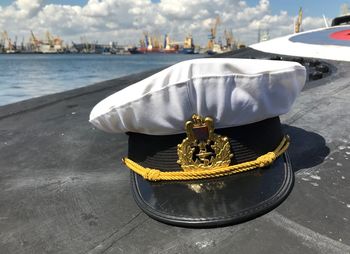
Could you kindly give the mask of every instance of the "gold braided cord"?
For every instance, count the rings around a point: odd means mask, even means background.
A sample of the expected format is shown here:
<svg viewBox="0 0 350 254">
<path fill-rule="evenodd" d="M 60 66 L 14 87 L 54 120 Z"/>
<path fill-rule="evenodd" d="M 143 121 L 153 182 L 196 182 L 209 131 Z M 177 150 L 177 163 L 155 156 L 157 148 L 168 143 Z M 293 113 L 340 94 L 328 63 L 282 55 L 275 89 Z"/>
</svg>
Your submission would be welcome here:
<svg viewBox="0 0 350 254">
<path fill-rule="evenodd" d="M 162 181 L 185 180 L 193 180 L 210 178 L 224 176 L 234 174 L 251 170 L 257 168 L 261 168 L 269 165 L 273 163 L 276 159 L 278 157 L 286 151 L 289 145 L 290 141 L 289 137 L 285 136 L 282 140 L 277 148 L 273 151 L 265 154 L 252 161 L 242 163 L 234 165 L 203 170 L 203 169 L 187 171 L 170 171 L 166 172 L 158 170 L 159 169 L 146 168 L 142 166 L 128 158 L 124 158 L 123 161 L 125 165 L 136 173 L 140 175 L 145 179 L 151 181 Z"/>
</svg>

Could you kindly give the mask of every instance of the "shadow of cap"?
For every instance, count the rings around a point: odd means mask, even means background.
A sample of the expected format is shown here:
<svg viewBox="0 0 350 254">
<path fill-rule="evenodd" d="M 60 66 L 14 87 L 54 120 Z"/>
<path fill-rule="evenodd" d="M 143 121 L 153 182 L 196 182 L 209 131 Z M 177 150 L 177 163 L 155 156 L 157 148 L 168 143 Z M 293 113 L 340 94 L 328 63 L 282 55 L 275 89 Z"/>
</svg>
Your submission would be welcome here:
<svg viewBox="0 0 350 254">
<path fill-rule="evenodd" d="M 330 153 L 330 148 L 326 146 L 326 142 L 324 138 L 320 135 L 314 132 L 304 130 L 304 129 L 284 124 L 282 127 L 284 132 L 290 136 L 291 142 L 288 151 L 292 164 L 293 171 L 296 172 L 302 169 L 309 168 L 316 166 L 322 163 L 327 155 Z"/>
</svg>

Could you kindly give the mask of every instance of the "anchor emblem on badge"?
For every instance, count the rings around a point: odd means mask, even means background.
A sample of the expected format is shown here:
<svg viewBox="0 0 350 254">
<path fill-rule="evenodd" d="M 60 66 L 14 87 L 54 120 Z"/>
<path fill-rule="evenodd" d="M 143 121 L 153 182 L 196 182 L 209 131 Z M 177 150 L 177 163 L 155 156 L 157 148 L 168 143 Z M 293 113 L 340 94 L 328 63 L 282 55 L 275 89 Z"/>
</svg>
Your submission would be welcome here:
<svg viewBox="0 0 350 254">
<path fill-rule="evenodd" d="M 185 125 L 187 137 L 177 146 L 178 159 L 177 163 L 181 165 L 181 168 L 185 171 L 189 171 L 199 169 L 210 169 L 222 167 L 229 165 L 233 156 L 228 138 L 214 133 L 214 126 L 213 119 L 209 117 L 204 117 L 194 114 L 191 121 L 187 121 Z"/>
</svg>

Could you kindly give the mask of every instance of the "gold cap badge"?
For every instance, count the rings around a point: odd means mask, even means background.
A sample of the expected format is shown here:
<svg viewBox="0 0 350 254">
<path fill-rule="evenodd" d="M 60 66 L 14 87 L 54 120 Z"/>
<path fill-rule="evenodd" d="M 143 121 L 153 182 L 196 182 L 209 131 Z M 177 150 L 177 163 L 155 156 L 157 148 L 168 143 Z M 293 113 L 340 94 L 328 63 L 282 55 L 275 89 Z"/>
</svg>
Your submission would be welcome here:
<svg viewBox="0 0 350 254">
<path fill-rule="evenodd" d="M 187 137 L 179 144 L 177 150 L 179 160 L 176 162 L 179 163 L 184 171 L 187 171 L 199 169 L 210 169 L 228 166 L 230 163 L 233 156 L 231 152 L 230 145 L 228 138 L 214 133 L 214 126 L 213 119 L 209 117 L 204 118 L 198 115 L 194 114 L 191 121 L 187 121 L 185 125 Z"/>
</svg>

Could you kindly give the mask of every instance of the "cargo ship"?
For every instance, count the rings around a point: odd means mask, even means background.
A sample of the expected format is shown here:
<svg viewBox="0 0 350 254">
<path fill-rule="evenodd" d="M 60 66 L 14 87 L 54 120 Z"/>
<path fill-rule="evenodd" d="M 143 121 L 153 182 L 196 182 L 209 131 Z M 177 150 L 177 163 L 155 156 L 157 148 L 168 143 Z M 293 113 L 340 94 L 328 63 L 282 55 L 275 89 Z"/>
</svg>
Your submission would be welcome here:
<svg viewBox="0 0 350 254">
<path fill-rule="evenodd" d="M 147 33 L 145 31 L 144 35 L 144 39 L 141 39 L 139 43 L 141 47 L 136 47 L 136 46 L 129 48 L 128 51 L 132 54 L 136 54 L 157 53 L 178 53 L 179 48 L 178 45 L 171 42 L 169 37 L 166 33 L 164 40 L 164 44 L 162 46 L 160 42 L 161 40 L 156 36 L 151 36 Z"/>
<path fill-rule="evenodd" d="M 171 42 L 170 38 L 168 34 L 166 34 L 164 40 L 164 47 L 162 51 L 164 53 L 178 53 L 179 49 L 179 48 L 178 44 L 176 44 L 172 42 Z"/>
<path fill-rule="evenodd" d="M 181 53 L 186 54 L 194 54 L 199 52 L 195 52 L 195 44 L 194 46 L 192 35 L 190 35 L 186 37 L 184 43 L 183 49 L 182 49 Z"/>
<path fill-rule="evenodd" d="M 72 45 L 75 50 L 79 53 L 88 53 L 101 54 L 103 53 L 107 50 L 105 46 L 100 44 L 94 43 L 74 43 L 72 40 Z"/>
</svg>

